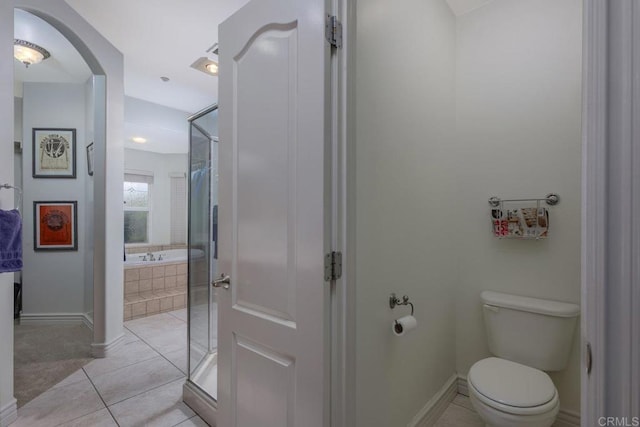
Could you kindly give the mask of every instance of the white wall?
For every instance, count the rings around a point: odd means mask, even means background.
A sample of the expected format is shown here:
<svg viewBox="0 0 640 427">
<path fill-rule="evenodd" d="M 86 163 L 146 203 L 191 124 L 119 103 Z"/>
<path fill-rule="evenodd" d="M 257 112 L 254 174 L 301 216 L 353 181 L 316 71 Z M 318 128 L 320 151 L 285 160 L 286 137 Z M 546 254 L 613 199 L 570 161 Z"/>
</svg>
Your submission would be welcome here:
<svg viewBox="0 0 640 427">
<path fill-rule="evenodd" d="M 81 172 L 84 174 L 85 191 L 84 195 L 87 224 L 83 238 L 84 238 L 84 307 L 83 311 L 92 322 L 93 320 L 93 312 L 94 282 L 93 278 L 94 242 L 93 224 L 94 214 L 94 181 L 93 176 L 88 176 L 88 168 Z M 94 134 L 95 98 L 94 92 L 96 88 L 94 84 L 94 76 L 88 79 L 84 86 L 85 96 L 85 140 L 87 146 L 94 141 Z M 88 163 L 86 149 L 80 155 L 84 156 Z M 94 144 L 94 157 L 95 155 L 95 142 Z"/>
<path fill-rule="evenodd" d="M 188 167 L 188 154 L 163 154 L 131 149 L 125 149 L 125 170 L 140 170 L 154 172 L 154 183 L 151 189 L 151 221 L 150 240 L 149 244 L 156 245 L 170 244 L 171 226 L 170 173 L 182 173 L 186 175 Z M 181 220 L 186 222 L 186 217 Z M 185 206 L 188 201 L 184 200 Z"/>
<path fill-rule="evenodd" d="M 91 229 L 87 221 L 87 210 L 85 184 L 87 180 L 85 148 L 87 144 L 85 126 L 86 126 L 85 85 L 79 84 L 25 83 L 23 87 L 23 135 L 27 136 L 23 149 L 23 185 L 24 205 L 23 252 L 23 314 L 66 313 L 85 313 L 84 294 L 85 286 L 84 253 L 86 245 L 85 236 Z M 78 251 L 64 251 L 58 252 L 34 251 L 33 208 L 33 201 L 74 201 L 78 201 Z M 76 128 L 76 179 L 49 179 L 32 177 L 32 129 L 44 127 Z"/>
<path fill-rule="evenodd" d="M 2 273 L 0 277 L 0 344 L 0 398 L 0 427 L 5 427 L 16 418 L 16 402 L 13 395 L 13 273 Z M 13 61 L 7 59 L 0 61 L 0 183 L 13 183 L 13 142 L 14 138 L 13 91 Z M 13 3 L 4 1 L 0 3 L 0 58 L 11 58 L 13 47 Z M 0 193 L 0 208 L 13 207 L 13 192 L 2 189 Z"/>
<path fill-rule="evenodd" d="M 14 97 L 14 141 L 22 142 L 24 141 L 22 133 L 22 97 Z M 14 185 L 22 189 L 22 153 L 16 153 L 14 149 Z M 18 191 L 14 191 L 14 198 L 15 204 L 13 205 L 23 210 L 22 201 L 22 196 Z M 14 272 L 14 281 L 20 284 L 21 278 L 21 272 Z M 19 85 L 21 94 L 22 91 L 22 85 Z"/>
<path fill-rule="evenodd" d="M 456 92 L 458 137 L 453 148 L 459 157 L 455 171 L 458 179 L 455 211 L 457 222 L 455 233 L 460 279 L 457 298 L 457 370 L 464 376 L 474 362 L 488 355 L 479 294 L 484 288 L 522 295 L 580 303 L 581 90 L 581 47 L 582 17 L 580 0 L 496 0 L 483 7 L 459 17 L 457 25 L 457 69 Z M 550 209 L 550 238 L 544 241 L 498 240 L 491 236 L 487 199 L 493 195 L 505 198 L 541 197 L 551 192 L 559 193 L 560 204 Z M 562 409 L 579 411 L 580 394 L 578 338 L 575 341 L 569 369 L 551 376 L 559 390 Z"/>
<path fill-rule="evenodd" d="M 444 208 L 453 194 L 454 175 L 450 167 L 450 147 L 453 142 L 455 122 L 455 19 L 444 1 L 409 0 L 391 3 L 381 0 L 357 3 L 356 80 L 356 139 L 355 144 L 356 182 L 355 196 L 356 246 L 356 424 L 360 427 L 405 426 L 455 372 L 455 319 L 454 290 L 456 282 L 455 253 L 451 236 L 456 224 L 450 220 L 451 212 Z M 401 339 L 391 333 L 392 319 L 408 314 L 409 309 L 402 307 L 390 310 L 388 300 L 390 292 L 409 295 L 414 305 L 419 327 Z"/>
</svg>

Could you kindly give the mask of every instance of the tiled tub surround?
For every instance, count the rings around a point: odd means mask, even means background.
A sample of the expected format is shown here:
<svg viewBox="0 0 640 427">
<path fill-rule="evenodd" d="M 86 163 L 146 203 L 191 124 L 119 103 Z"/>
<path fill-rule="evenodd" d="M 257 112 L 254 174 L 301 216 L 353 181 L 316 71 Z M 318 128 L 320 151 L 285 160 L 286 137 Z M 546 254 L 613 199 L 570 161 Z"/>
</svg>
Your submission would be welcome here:
<svg viewBox="0 0 640 427">
<path fill-rule="evenodd" d="M 124 272 L 124 321 L 169 311 L 176 310 L 186 307 L 187 279 L 187 263 L 183 262 L 167 263 L 125 267 Z"/>
<path fill-rule="evenodd" d="M 187 244 L 175 244 L 173 245 L 160 245 L 138 246 L 130 246 L 126 247 L 125 252 L 127 254 L 144 254 L 150 252 L 154 252 L 170 250 L 175 249 L 187 249 Z"/>
</svg>

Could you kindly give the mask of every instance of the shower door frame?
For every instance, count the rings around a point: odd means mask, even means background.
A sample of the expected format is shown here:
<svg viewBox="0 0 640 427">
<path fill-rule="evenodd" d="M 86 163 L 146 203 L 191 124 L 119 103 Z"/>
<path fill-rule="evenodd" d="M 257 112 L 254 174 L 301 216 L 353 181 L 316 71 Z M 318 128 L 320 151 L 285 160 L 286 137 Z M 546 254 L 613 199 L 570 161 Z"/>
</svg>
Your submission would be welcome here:
<svg viewBox="0 0 640 427">
<path fill-rule="evenodd" d="M 191 263 L 187 262 L 187 275 L 188 279 L 187 288 L 187 314 L 188 318 L 187 339 L 187 376 L 183 389 L 183 400 L 201 416 L 206 421 L 210 423 L 215 419 L 215 411 L 217 407 L 217 400 L 191 379 L 191 292 L 190 282 L 191 272 Z M 189 127 L 189 142 L 191 150 L 192 129 L 194 125 L 200 127 L 193 122 L 217 110 L 219 105 L 215 103 L 203 109 L 188 117 Z M 187 214 L 188 220 L 187 235 L 188 239 L 187 246 L 189 252 L 191 248 L 191 165 L 191 158 L 189 155 L 189 167 L 188 204 Z M 210 197 L 209 202 L 209 220 L 210 234 L 208 238 L 211 252 L 212 209 Z M 211 297 L 209 294 L 208 327 L 209 341 L 211 338 Z M 212 281 L 211 268 L 211 255 L 207 261 L 209 275 L 208 282 Z M 213 174 L 210 175 L 209 193 L 213 184 Z M 216 136 L 211 136 L 210 143 L 218 142 Z M 212 158 L 211 147 L 209 153 L 209 162 L 211 162 Z M 211 292 L 210 286 L 208 291 Z M 200 132 L 208 134 L 208 132 Z"/>
</svg>

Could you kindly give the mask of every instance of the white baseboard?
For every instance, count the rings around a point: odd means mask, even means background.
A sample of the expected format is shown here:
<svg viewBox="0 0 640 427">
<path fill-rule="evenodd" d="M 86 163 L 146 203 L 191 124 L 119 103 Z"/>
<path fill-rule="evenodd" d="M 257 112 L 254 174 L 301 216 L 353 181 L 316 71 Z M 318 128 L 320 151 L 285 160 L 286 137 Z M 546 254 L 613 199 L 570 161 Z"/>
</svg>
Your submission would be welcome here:
<svg viewBox="0 0 640 427">
<path fill-rule="evenodd" d="M 580 414 L 575 412 L 561 409 L 557 417 L 553 427 L 580 427 Z"/>
<path fill-rule="evenodd" d="M 84 313 L 29 313 L 20 315 L 20 324 L 85 324 L 92 330 L 92 323 Z"/>
<path fill-rule="evenodd" d="M 92 354 L 94 358 L 104 358 L 117 349 L 124 343 L 124 333 L 119 336 L 110 342 L 106 343 L 94 343 L 91 345 L 92 349 Z"/>
<path fill-rule="evenodd" d="M 0 409 L 0 427 L 7 427 L 17 419 L 17 402 L 15 398 L 1 408 Z"/>
<path fill-rule="evenodd" d="M 89 316 L 88 313 L 83 313 L 83 322 L 92 332 L 93 330 L 93 321 L 92 317 Z"/>
<path fill-rule="evenodd" d="M 468 397 L 469 395 L 467 381 L 466 377 L 461 375 L 458 375 L 457 382 L 457 391 L 458 393 Z"/>
<path fill-rule="evenodd" d="M 447 381 L 444 385 L 423 407 L 408 424 L 407 427 L 429 427 L 435 424 L 435 423 L 442 415 L 451 401 L 453 400 L 457 393 L 457 381 L 458 377 L 455 373 Z"/>
<path fill-rule="evenodd" d="M 559 413 L 553 426 L 554 427 L 580 427 L 580 414 L 572 411 L 560 409 Z M 467 380 L 466 378 L 460 375 L 457 379 L 457 392 L 466 396 L 469 396 Z"/>
</svg>

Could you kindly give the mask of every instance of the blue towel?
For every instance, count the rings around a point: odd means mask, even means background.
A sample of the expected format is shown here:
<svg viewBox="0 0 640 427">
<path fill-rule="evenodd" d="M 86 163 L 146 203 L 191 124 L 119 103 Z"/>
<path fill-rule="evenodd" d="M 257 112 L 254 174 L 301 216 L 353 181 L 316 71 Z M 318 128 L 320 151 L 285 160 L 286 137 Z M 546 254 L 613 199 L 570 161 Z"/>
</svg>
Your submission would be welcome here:
<svg viewBox="0 0 640 427">
<path fill-rule="evenodd" d="M 22 222 L 20 214 L 17 210 L 5 211 L 7 210 L 0 210 L 0 273 L 20 271 L 23 265 L 22 260 Z"/>
</svg>

